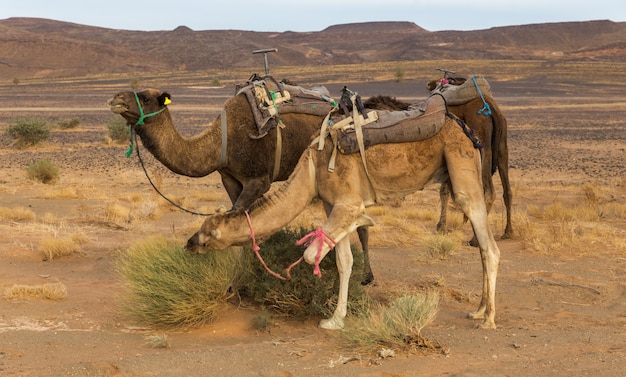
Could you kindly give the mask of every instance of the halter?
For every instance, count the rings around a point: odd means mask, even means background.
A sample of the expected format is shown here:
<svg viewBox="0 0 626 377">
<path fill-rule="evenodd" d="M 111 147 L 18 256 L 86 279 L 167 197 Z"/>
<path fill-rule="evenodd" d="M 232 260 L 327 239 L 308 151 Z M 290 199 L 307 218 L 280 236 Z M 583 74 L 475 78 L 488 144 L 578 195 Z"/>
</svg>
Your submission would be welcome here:
<svg viewBox="0 0 626 377">
<path fill-rule="evenodd" d="M 166 108 L 165 106 L 159 110 L 145 115 L 136 91 L 133 91 L 134 96 L 138 107 L 139 113 L 139 117 L 136 123 L 129 128 L 130 136 L 129 147 L 125 154 L 128 159 L 132 154 L 133 150 L 133 131 L 135 126 L 143 125 L 145 124 L 144 119 L 155 116 L 163 112 Z M 165 105 L 168 104 L 166 99 Z"/>
</svg>

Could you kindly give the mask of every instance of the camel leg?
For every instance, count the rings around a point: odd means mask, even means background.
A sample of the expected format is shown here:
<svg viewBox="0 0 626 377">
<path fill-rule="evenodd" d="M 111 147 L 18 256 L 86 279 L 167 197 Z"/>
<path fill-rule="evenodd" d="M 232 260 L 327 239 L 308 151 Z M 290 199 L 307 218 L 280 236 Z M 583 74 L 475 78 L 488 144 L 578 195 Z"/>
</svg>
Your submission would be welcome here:
<svg viewBox="0 0 626 377">
<path fill-rule="evenodd" d="M 449 185 L 450 185 L 449 181 L 442 184 L 440 188 L 440 195 L 441 209 L 439 222 L 437 224 L 436 229 L 438 233 L 447 233 L 447 220 L 448 202 L 450 198 L 450 189 Z"/>
<path fill-rule="evenodd" d="M 374 276 L 371 267 L 369 258 L 368 237 L 369 232 L 367 226 L 357 227 L 357 233 L 362 247 L 364 260 L 363 265 L 363 279 L 361 282 L 362 285 L 368 285 L 374 280 Z"/>
<path fill-rule="evenodd" d="M 269 190 L 270 186 L 269 178 L 267 176 L 263 177 L 251 178 L 244 184 L 243 184 L 235 178 L 225 173 L 221 173 L 222 182 L 231 202 L 233 205 L 233 209 L 240 208 L 248 208 L 253 202 L 264 194 Z"/>
<path fill-rule="evenodd" d="M 478 174 L 479 168 L 475 170 L 461 158 L 448 165 L 452 186 L 452 194 L 456 203 L 463 211 L 470 221 L 479 245 L 483 270 L 483 288 L 481 300 L 477 310 L 467 315 L 473 319 L 484 319 L 480 327 L 495 329 L 495 300 L 496 284 L 500 253 L 499 249 L 489 228 L 487 210 Z"/>
<path fill-rule="evenodd" d="M 513 237 L 513 232 L 511 220 L 512 194 L 509 178 L 508 171 L 509 164 L 508 163 L 508 152 L 503 152 L 499 158 L 498 165 L 499 175 L 502 183 L 503 193 L 503 197 L 505 205 L 506 211 L 506 225 L 502 239 L 509 239 Z"/>
<path fill-rule="evenodd" d="M 333 207 L 323 228 L 325 232 L 329 235 L 337 242 L 335 246 L 336 252 L 336 258 L 340 281 L 337 307 L 332 317 L 321 321 L 319 326 L 326 329 L 339 329 L 343 328 L 343 320 L 345 317 L 347 309 L 347 300 L 349 280 L 351 274 L 353 262 L 353 257 L 350 248 L 350 244 L 348 235 L 359 227 L 375 225 L 373 220 L 364 214 L 364 207 L 361 201 L 360 205 L 338 204 Z M 316 239 L 306 249 L 303 256 L 305 261 L 310 264 L 314 264 L 317 259 L 322 260 L 330 250 L 329 246 L 322 240 Z M 325 209 L 330 208 L 326 204 Z M 322 244 L 320 252 L 320 241 Z"/>
<path fill-rule="evenodd" d="M 233 177 L 227 174 L 220 172 L 221 176 L 222 183 L 228 195 L 230 200 L 234 207 L 238 197 L 239 197 L 243 188 L 242 184 L 237 180 Z"/>
<path fill-rule="evenodd" d="M 350 242 L 348 237 L 345 237 L 337 243 L 335 248 L 336 252 L 336 264 L 338 269 L 339 279 L 339 288 L 337 306 L 331 318 L 320 320 L 319 327 L 330 330 L 336 330 L 344 328 L 344 319 L 347 313 L 347 305 L 349 282 L 352 270 L 353 262 L 353 257 L 350 248 Z"/>
</svg>

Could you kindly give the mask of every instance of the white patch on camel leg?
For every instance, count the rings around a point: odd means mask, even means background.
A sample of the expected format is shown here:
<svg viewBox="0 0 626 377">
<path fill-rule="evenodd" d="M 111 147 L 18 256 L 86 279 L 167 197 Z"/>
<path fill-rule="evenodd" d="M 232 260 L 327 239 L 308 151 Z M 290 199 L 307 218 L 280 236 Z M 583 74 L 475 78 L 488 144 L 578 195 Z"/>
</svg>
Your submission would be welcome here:
<svg viewBox="0 0 626 377">
<path fill-rule="evenodd" d="M 332 317 L 327 319 L 322 319 L 319 324 L 319 327 L 330 330 L 334 330 L 343 329 L 344 325 L 344 319 L 347 313 L 347 305 L 349 282 L 352 270 L 353 262 L 353 256 L 350 247 L 350 242 L 348 237 L 344 237 L 335 247 L 336 253 L 336 260 L 339 276 L 339 289 L 337 305 Z"/>
</svg>

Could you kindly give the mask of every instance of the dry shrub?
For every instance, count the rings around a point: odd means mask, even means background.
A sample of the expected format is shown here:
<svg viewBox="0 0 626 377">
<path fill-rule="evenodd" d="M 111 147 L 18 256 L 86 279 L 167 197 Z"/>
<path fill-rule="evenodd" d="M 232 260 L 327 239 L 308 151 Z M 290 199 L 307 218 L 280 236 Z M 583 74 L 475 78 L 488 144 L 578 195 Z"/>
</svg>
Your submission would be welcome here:
<svg viewBox="0 0 626 377">
<path fill-rule="evenodd" d="M 43 159 L 45 160 L 40 160 L 32 164 L 27 167 L 27 175 L 29 179 L 35 181 L 40 182 L 44 184 L 52 184 L 57 182 L 59 178 L 60 173 L 60 169 L 54 164 L 51 161 Z"/>
<path fill-rule="evenodd" d="M 35 213 L 29 209 L 19 206 L 17 206 L 12 208 L 0 207 L 0 220 L 7 221 L 31 221 L 35 219 Z"/>
<path fill-rule="evenodd" d="M 55 283 L 51 283 L 32 286 L 15 284 L 12 286 L 5 289 L 4 296 L 7 300 L 43 300 L 41 299 L 50 300 L 61 300 L 67 296 L 67 289 L 65 285 L 59 282 Z"/>
<path fill-rule="evenodd" d="M 424 294 L 404 295 L 393 300 L 388 307 L 378 304 L 373 307 L 368 316 L 364 316 L 348 321 L 348 324 L 342 333 L 342 338 L 349 347 L 369 351 L 381 347 L 401 349 L 412 349 L 422 347 L 433 348 L 432 344 L 423 337 L 421 333 L 422 329 L 433 321 L 438 312 L 440 298 L 437 293 L 431 292 Z"/>
<path fill-rule="evenodd" d="M 83 254 L 81 243 L 84 243 L 85 239 L 80 236 L 76 236 L 74 237 L 52 238 L 42 240 L 39 246 L 40 251 L 43 253 L 43 260 L 51 261 L 52 260 L 64 256 L 68 256 L 76 254 Z"/>
<path fill-rule="evenodd" d="M 190 328 L 212 322 L 216 319 L 219 311 L 233 294 L 233 287 L 237 287 L 241 272 L 241 254 L 235 248 L 201 255 L 188 255 L 183 252 L 180 241 L 161 238 L 148 238 L 135 243 L 129 249 L 122 253 L 116 263 L 118 271 L 125 280 L 124 290 L 120 299 L 123 311 L 129 316 L 143 325 L 159 328 Z"/>
</svg>

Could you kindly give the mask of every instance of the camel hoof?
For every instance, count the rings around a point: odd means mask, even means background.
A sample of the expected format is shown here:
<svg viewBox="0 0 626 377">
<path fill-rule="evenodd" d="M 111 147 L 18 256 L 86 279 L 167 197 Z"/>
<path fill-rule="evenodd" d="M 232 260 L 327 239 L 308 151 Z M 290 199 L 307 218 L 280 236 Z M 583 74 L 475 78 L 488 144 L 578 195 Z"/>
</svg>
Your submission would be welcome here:
<svg viewBox="0 0 626 377">
<path fill-rule="evenodd" d="M 489 321 L 485 321 L 478 325 L 478 328 L 490 330 L 494 330 L 496 329 L 496 325 L 495 322 Z"/>
<path fill-rule="evenodd" d="M 319 323 L 318 327 L 328 330 L 340 330 L 344 328 L 344 321 L 341 319 L 337 319 L 333 317 L 332 318 L 326 319 L 322 319 Z"/>
<path fill-rule="evenodd" d="M 484 309 L 483 311 L 479 310 L 476 310 L 478 311 L 468 313 L 468 318 L 473 319 L 485 319 Z"/>
<path fill-rule="evenodd" d="M 371 273 L 366 274 L 365 278 L 361 281 L 361 285 L 366 286 L 373 282 L 374 280 L 374 278 L 373 273 L 369 272 Z"/>
<path fill-rule="evenodd" d="M 511 231 L 505 231 L 503 235 L 502 234 L 501 239 L 512 239 L 513 237 L 513 232 Z"/>
<path fill-rule="evenodd" d="M 473 247 L 478 247 L 479 245 L 479 244 L 476 238 L 475 237 L 473 238 L 469 241 L 469 245 Z"/>
</svg>

